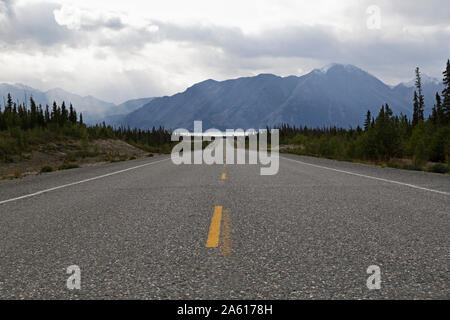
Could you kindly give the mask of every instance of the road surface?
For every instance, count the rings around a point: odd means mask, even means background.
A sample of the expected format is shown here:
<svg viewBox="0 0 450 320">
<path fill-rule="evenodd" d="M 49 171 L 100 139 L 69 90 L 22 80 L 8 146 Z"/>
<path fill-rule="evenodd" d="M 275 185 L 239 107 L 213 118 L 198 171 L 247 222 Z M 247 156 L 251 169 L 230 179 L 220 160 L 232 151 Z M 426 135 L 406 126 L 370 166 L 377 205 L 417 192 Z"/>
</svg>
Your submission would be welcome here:
<svg viewBox="0 0 450 320">
<path fill-rule="evenodd" d="M 112 298 L 161 299 L 374 299 L 449 298 L 449 236 L 450 180 L 448 175 L 408 171 L 314 158 L 281 154 L 279 174 L 272 176 L 260 176 L 260 165 L 173 165 L 169 155 L 57 172 L 0 182 L 0 298 L 63 299 L 108 299 Z M 68 290 L 66 284 L 69 275 L 65 269 L 76 264 L 81 270 L 81 289 Z M 369 290 L 366 284 L 368 266 L 377 265 L 381 271 L 380 290 Z"/>
</svg>

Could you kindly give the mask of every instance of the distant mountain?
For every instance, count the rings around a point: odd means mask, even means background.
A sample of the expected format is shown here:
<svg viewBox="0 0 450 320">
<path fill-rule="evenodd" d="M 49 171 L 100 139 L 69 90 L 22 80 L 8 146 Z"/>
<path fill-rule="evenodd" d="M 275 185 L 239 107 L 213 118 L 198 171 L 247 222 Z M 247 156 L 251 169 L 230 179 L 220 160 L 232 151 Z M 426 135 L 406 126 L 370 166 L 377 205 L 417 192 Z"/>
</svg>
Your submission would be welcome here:
<svg viewBox="0 0 450 320">
<path fill-rule="evenodd" d="M 142 98 L 129 100 L 111 109 L 109 113 L 105 115 L 103 120 L 108 124 L 114 124 L 119 123 L 124 116 L 138 109 L 153 100 L 155 98 L 149 97 L 151 98 Z"/>
<path fill-rule="evenodd" d="M 20 103 L 26 102 L 28 105 L 31 95 L 36 103 L 44 106 L 47 104 L 51 106 L 55 100 L 60 105 L 64 100 L 67 105 L 71 102 L 78 112 L 82 112 L 85 122 L 90 123 L 95 123 L 110 119 L 118 119 L 123 115 L 131 112 L 149 102 L 153 98 L 146 98 L 130 100 L 118 105 L 98 99 L 92 96 L 87 96 L 83 97 L 79 95 L 71 93 L 59 88 L 52 89 L 44 92 L 22 84 L 8 84 L 4 83 L 0 85 L 0 104 L 3 105 L 8 93 L 11 93 L 14 100 Z"/>
<path fill-rule="evenodd" d="M 117 106 L 115 113 L 116 115 L 127 114 L 132 112 L 148 103 L 154 99 L 153 97 L 148 97 L 150 98 L 142 98 L 129 100 Z"/>
<path fill-rule="evenodd" d="M 324 68 L 315 70 L 303 76 L 280 77 L 270 74 L 261 74 L 257 76 L 221 81 L 207 80 L 196 84 L 181 93 L 154 99 L 135 111 L 121 118 L 115 120 L 117 124 L 141 128 L 149 128 L 162 125 L 169 129 L 182 128 L 192 129 L 194 120 L 202 120 L 204 129 L 213 127 L 218 129 L 235 128 L 262 128 L 287 123 L 293 125 L 355 127 L 362 124 L 367 110 L 377 113 L 383 103 L 388 103 L 394 112 L 411 116 L 413 93 L 414 88 L 401 84 L 393 88 L 390 87 L 372 75 L 352 65 L 333 64 Z M 429 113 L 433 105 L 436 91 L 442 92 L 442 84 L 431 81 L 424 81 L 425 113 Z"/>
<path fill-rule="evenodd" d="M 65 100 L 66 104 L 71 103 L 75 108 L 79 112 L 83 112 L 83 117 L 87 123 L 93 123 L 98 122 L 103 119 L 105 115 L 114 112 L 115 104 L 98 99 L 92 96 L 87 96 L 83 97 L 66 91 L 62 89 L 56 88 L 57 89 L 52 89 L 46 92 L 45 93 L 47 97 L 49 104 L 52 104 L 54 100 L 59 104 Z"/>
</svg>

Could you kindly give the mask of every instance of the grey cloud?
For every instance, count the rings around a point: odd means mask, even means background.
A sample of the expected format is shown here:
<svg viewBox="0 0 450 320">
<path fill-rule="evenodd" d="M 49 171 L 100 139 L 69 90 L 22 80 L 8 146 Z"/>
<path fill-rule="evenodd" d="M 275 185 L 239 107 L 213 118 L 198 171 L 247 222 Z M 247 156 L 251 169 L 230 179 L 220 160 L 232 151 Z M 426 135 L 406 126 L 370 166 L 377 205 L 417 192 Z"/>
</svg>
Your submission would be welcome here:
<svg viewBox="0 0 450 320">
<path fill-rule="evenodd" d="M 67 45 L 71 47 L 82 47 L 96 42 L 95 34 L 101 39 L 101 33 L 100 29 L 106 28 L 119 31 L 128 27 L 121 21 L 120 17 L 99 18 L 98 20 L 90 21 L 89 25 L 84 26 L 79 30 L 72 30 L 56 22 L 54 14 L 55 10 L 60 9 L 61 5 L 50 3 L 34 3 L 23 6 L 18 6 L 14 0 L 3 1 L 5 12 L 1 12 L 7 18 L 0 30 L 0 42 L 23 49 L 41 50 L 45 51 L 52 47 L 60 45 Z"/>
<path fill-rule="evenodd" d="M 219 47 L 235 55 L 247 57 L 260 56 L 272 56 L 293 57 L 300 56 L 321 58 L 329 50 L 338 50 L 339 46 L 330 28 L 319 26 L 311 27 L 307 26 L 286 28 L 269 30 L 260 35 L 252 36 L 245 35 L 239 28 L 230 28 L 210 26 L 209 27 L 201 26 L 179 26 L 170 24 L 156 23 L 160 28 L 162 38 L 178 41 L 190 41 Z"/>
<path fill-rule="evenodd" d="M 159 32 L 151 32 L 145 28 L 138 28 L 124 24 L 119 16 L 100 17 L 95 20 L 91 19 L 77 30 L 70 30 L 56 22 L 53 12 L 59 5 L 46 3 L 34 4 L 23 7 L 14 6 L 14 1 L 8 0 L 4 3 L 8 9 L 9 28 L 0 32 L 1 40 L 12 43 L 32 42 L 43 47 L 64 44 L 75 47 L 90 45 L 114 47 L 121 51 L 138 50 L 148 43 L 169 40 L 187 43 L 208 45 L 221 48 L 230 54 L 241 57 L 271 56 L 276 57 L 300 57 L 320 59 L 343 59 L 353 57 L 369 56 L 366 52 L 370 52 L 371 59 L 395 59 L 400 54 L 419 59 L 432 55 L 440 56 L 449 51 L 449 32 L 444 30 L 432 34 L 422 42 L 409 41 L 405 38 L 400 38 L 395 41 L 389 40 L 382 36 L 377 36 L 377 32 L 365 30 L 365 13 L 363 4 L 357 11 L 360 20 L 354 18 L 360 26 L 358 31 L 365 37 L 352 40 L 341 40 L 332 27 L 324 26 L 295 26 L 268 30 L 259 35 L 246 35 L 239 28 L 233 27 L 203 26 L 185 26 L 172 23 L 151 21 L 159 27 Z M 388 16 L 399 15 L 413 21 L 431 22 L 446 17 L 446 25 L 450 26 L 447 14 L 450 8 L 447 0 L 433 0 L 413 4 L 409 1 L 366 0 L 362 3 L 378 4 Z M 113 36 L 104 37 L 101 28 L 107 28 L 117 31 Z"/>
<path fill-rule="evenodd" d="M 362 32 L 362 36 L 354 39 L 341 40 L 331 27 L 319 26 L 311 26 L 289 27 L 270 30 L 260 35 L 245 35 L 241 30 L 233 28 L 194 26 L 183 27 L 163 23 L 159 24 L 162 35 L 167 39 L 178 41 L 185 41 L 218 47 L 235 56 L 244 58 L 255 57 L 296 57 L 311 58 L 328 61 L 346 61 L 351 63 L 395 65 L 407 61 L 417 63 L 432 63 L 443 60 L 450 51 L 450 35 L 448 31 L 441 30 L 432 34 L 420 41 L 403 37 L 392 39 L 377 31 L 367 30 Z"/>
<path fill-rule="evenodd" d="M 0 32 L 0 41 L 7 44 L 21 47 L 27 49 L 33 49 L 37 46 L 46 47 L 59 43 L 68 42 L 73 38 L 73 34 L 68 30 L 58 25 L 54 19 L 52 11 L 59 6 L 49 3 L 31 4 L 21 7 L 16 7 L 13 1 L 7 1 L 7 11 L 6 15 L 7 19 L 5 24 Z"/>
<path fill-rule="evenodd" d="M 293 26 L 266 30 L 258 34 L 247 34 L 237 27 L 194 25 L 183 25 L 155 20 L 149 20 L 148 25 L 155 25 L 159 27 L 159 31 L 152 31 L 144 27 L 136 27 L 125 23 L 120 16 L 108 15 L 91 18 L 76 31 L 56 23 L 53 11 L 62 7 L 56 4 L 46 3 L 29 4 L 25 7 L 19 7 L 12 0 L 3 1 L 8 20 L 6 28 L 0 28 L 0 44 L 6 44 L 5 50 L 30 51 L 40 50 L 50 54 L 58 54 L 57 46 L 66 45 L 75 48 L 83 48 L 87 46 L 111 48 L 117 56 L 122 57 L 139 52 L 146 44 L 171 41 L 195 48 L 199 56 L 194 63 L 222 71 L 224 64 L 229 70 L 276 69 L 276 61 L 283 61 L 285 70 L 289 66 L 289 61 L 293 62 L 293 73 L 299 68 L 308 69 L 301 65 L 294 65 L 298 61 L 309 61 L 304 64 L 338 62 L 355 64 L 374 73 L 382 78 L 408 77 L 417 64 L 426 72 L 438 77 L 450 51 L 450 23 L 448 19 L 450 8 L 449 0 L 414 1 L 364 0 L 356 7 L 351 9 L 346 13 L 356 28 L 355 36 L 342 30 L 338 33 L 333 27 L 321 25 L 309 26 Z M 391 19 L 400 19 L 403 23 L 415 26 L 438 26 L 436 31 L 419 40 L 404 33 L 400 30 L 367 30 L 365 8 L 372 4 L 379 5 L 382 10 L 382 19 L 387 22 Z M 218 59 L 212 56 L 206 58 L 206 51 L 220 47 L 225 57 Z M 136 78 L 140 82 L 144 75 L 131 73 L 125 76 L 131 81 Z M 97 56 L 101 59 L 105 54 L 98 51 Z M 106 33 L 104 29 L 114 31 Z M 391 31 L 398 36 L 393 37 Z"/>
<path fill-rule="evenodd" d="M 109 19 L 108 19 L 104 22 L 104 26 L 111 29 L 116 29 L 116 30 L 124 28 L 125 26 L 122 22 L 120 18 L 118 17 L 113 17 Z"/>
</svg>

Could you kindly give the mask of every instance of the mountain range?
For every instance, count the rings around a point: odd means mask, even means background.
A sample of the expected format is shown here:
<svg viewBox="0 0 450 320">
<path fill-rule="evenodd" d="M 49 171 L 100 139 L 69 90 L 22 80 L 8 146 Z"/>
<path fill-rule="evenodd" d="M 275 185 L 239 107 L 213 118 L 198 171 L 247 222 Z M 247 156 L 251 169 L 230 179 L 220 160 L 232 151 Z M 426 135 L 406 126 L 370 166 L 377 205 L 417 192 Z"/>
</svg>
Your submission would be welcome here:
<svg viewBox="0 0 450 320">
<path fill-rule="evenodd" d="M 139 108 L 152 100 L 152 98 L 145 98 L 129 100 L 119 105 L 104 101 L 91 96 L 82 96 L 57 88 L 46 91 L 42 91 L 22 84 L 12 84 L 2 83 L 0 86 L 0 105 L 4 105 L 9 92 L 15 101 L 21 103 L 25 103 L 29 104 L 30 97 L 33 97 L 34 101 L 38 104 L 51 106 L 55 100 L 60 105 L 64 100 L 67 104 L 72 103 L 76 110 L 83 113 L 84 122 L 92 124 L 97 123 L 105 120 L 111 122 Z"/>
<path fill-rule="evenodd" d="M 113 125 L 121 125 L 145 129 L 162 126 L 168 129 L 184 128 L 192 130 L 194 120 L 203 120 L 203 129 L 214 128 L 223 130 L 229 128 L 256 129 L 275 126 L 285 123 L 292 125 L 306 125 L 310 127 L 336 126 L 341 127 L 355 127 L 362 124 L 368 109 L 375 115 L 382 105 L 387 102 L 396 115 L 402 113 L 411 118 L 414 87 L 414 80 L 394 86 L 389 86 L 367 72 L 353 65 L 331 64 L 326 67 L 314 70 L 302 76 L 292 76 L 282 77 L 271 74 L 262 74 L 252 77 L 244 77 L 222 81 L 208 80 L 195 84 L 184 91 L 170 96 L 129 100 L 119 105 L 104 101 L 91 96 L 84 97 L 59 89 L 53 89 L 45 92 L 23 85 L 0 84 L 0 96 L 5 97 L 9 91 L 16 100 L 23 101 L 32 96 L 37 103 L 42 105 L 65 101 L 72 103 L 78 112 L 82 112 L 86 123 L 106 122 Z M 422 81 L 425 100 L 425 115 L 430 114 L 435 101 L 435 92 L 442 92 L 443 86 L 442 82 L 422 74 Z"/>
<path fill-rule="evenodd" d="M 388 103 L 396 115 L 401 113 L 411 116 L 414 87 L 414 82 L 400 84 L 394 87 L 389 86 L 367 72 L 352 65 L 332 64 L 324 68 L 314 70 L 306 75 L 282 77 L 271 74 L 266 74 L 223 81 L 208 80 L 195 84 L 182 93 L 153 99 L 147 104 L 116 121 L 117 124 L 141 128 L 149 128 L 161 125 L 171 129 L 178 128 L 192 129 L 194 120 L 203 120 L 203 128 L 214 128 L 221 129 L 232 128 L 255 129 L 287 123 L 293 125 L 306 125 L 312 127 L 332 126 L 345 127 L 362 125 L 368 109 L 375 115 L 383 104 Z M 429 114 L 434 104 L 436 92 L 441 92 L 444 86 L 436 79 L 423 75 L 423 89 L 426 103 L 425 114 Z"/>
</svg>

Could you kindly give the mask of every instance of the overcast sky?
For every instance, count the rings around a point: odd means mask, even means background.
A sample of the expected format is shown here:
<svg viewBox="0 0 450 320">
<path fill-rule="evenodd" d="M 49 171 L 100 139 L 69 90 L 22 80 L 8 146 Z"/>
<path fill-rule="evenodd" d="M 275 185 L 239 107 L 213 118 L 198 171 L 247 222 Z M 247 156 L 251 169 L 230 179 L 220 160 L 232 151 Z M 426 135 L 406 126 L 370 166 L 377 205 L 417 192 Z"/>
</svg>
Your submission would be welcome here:
<svg viewBox="0 0 450 320">
<path fill-rule="evenodd" d="M 423 72 L 439 79 L 450 52 L 450 0 L 409 1 L 397 0 L 313 0 L 176 0 L 151 1 L 120 0 L 0 0 L 0 82 L 21 83 L 43 90 L 58 87 L 82 95 L 92 95 L 117 104 L 131 98 L 170 95 L 185 89 L 195 83 L 210 78 L 218 80 L 268 73 L 280 75 L 301 75 L 333 62 L 353 64 L 375 75 L 388 84 L 395 84 L 412 79 L 415 66 L 420 66 Z"/>
</svg>

